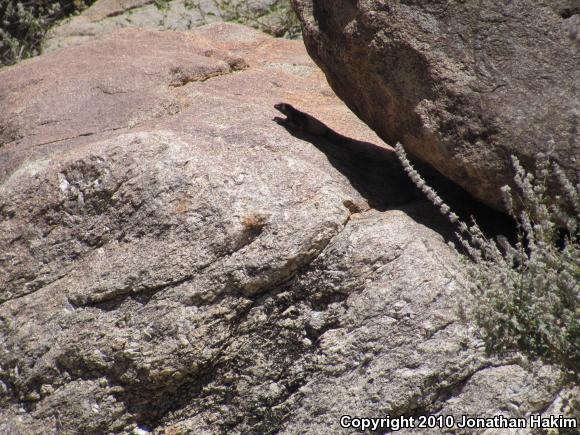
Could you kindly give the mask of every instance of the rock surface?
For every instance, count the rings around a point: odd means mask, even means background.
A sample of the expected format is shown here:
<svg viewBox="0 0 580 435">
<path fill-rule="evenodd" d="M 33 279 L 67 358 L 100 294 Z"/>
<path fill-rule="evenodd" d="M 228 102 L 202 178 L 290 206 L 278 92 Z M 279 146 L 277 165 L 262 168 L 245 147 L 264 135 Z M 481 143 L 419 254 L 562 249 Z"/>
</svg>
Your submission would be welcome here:
<svg viewBox="0 0 580 435">
<path fill-rule="evenodd" d="M 393 2 L 334 0 L 292 0 L 303 25 L 304 41 L 312 57 L 323 70 L 336 94 L 387 143 L 401 142 L 413 154 L 468 191 L 476 198 L 498 209 L 503 207 L 499 188 L 513 181 L 509 155 L 514 154 L 530 169 L 539 152 L 548 153 L 575 178 L 580 169 L 580 47 L 574 42 L 580 30 L 580 7 L 577 0 L 553 0 L 539 4 L 534 0 L 459 2 L 438 0 Z"/>
<path fill-rule="evenodd" d="M 61 23 L 51 29 L 43 45 L 43 52 L 50 52 L 60 48 L 79 44 L 123 28 L 162 29 L 180 31 L 188 30 L 206 24 L 221 21 L 237 20 L 241 22 L 248 21 L 250 17 L 260 16 L 259 22 L 264 25 L 274 25 L 282 19 L 276 6 L 282 1 L 278 0 L 261 0 L 227 1 L 217 2 L 213 0 L 170 0 L 157 2 L 153 0 L 99 0 L 84 12 Z M 219 6 L 221 4 L 228 5 L 228 8 Z M 248 24 L 257 24 L 256 21 Z"/>
<path fill-rule="evenodd" d="M 487 358 L 460 314 L 465 297 L 457 257 L 436 231 L 435 209 L 417 197 L 389 149 L 360 121 L 335 97 L 299 42 L 274 39 L 238 25 L 216 24 L 185 33 L 126 30 L 80 46 L 63 49 L 0 71 L 0 340 L 0 433 L 66 433 L 340 433 L 340 415 L 375 416 L 430 413 L 519 416 L 557 406 L 557 373 L 549 368 Z M 341 147 L 285 128 L 272 121 L 278 101 L 284 101 L 312 114 L 353 141 Z"/>
</svg>

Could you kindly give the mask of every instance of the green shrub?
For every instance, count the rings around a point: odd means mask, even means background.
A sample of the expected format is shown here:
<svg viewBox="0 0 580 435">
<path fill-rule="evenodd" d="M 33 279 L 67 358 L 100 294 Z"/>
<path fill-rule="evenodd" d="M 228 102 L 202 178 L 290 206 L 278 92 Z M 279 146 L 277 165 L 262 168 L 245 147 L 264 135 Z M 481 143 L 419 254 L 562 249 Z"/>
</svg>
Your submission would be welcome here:
<svg viewBox="0 0 580 435">
<path fill-rule="evenodd" d="M 84 9 L 96 0 L 0 0 L 0 66 L 13 64 L 23 59 L 38 55 L 41 51 L 42 43 L 47 31 L 57 20 L 76 12 Z"/>
<path fill-rule="evenodd" d="M 409 162 L 401 145 L 397 143 L 397 154 L 410 178 L 428 197 L 459 229 L 457 235 L 467 254 L 467 269 L 471 282 L 474 299 L 470 310 L 489 352 L 498 354 L 519 351 L 533 359 L 539 359 L 559 367 L 576 383 L 580 382 L 580 245 L 579 235 L 580 213 L 580 184 L 571 182 L 557 164 L 550 165 L 547 157 L 540 156 L 535 176 L 525 171 L 516 158 L 512 157 L 515 174 L 516 196 L 507 185 L 502 190 L 507 209 L 518 225 L 519 235 L 516 243 L 510 244 L 504 236 L 496 240 L 488 239 L 476 223 L 469 225 L 461 221 L 426 183 Z M 550 201 L 546 185 L 552 181 L 558 182 L 560 195 Z"/>
</svg>

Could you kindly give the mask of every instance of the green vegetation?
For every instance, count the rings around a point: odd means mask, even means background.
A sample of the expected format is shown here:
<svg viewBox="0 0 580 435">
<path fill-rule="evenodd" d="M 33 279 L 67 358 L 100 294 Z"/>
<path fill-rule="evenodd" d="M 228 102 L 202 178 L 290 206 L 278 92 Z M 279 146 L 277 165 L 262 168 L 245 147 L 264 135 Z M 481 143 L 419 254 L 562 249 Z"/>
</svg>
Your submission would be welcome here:
<svg viewBox="0 0 580 435">
<path fill-rule="evenodd" d="M 468 255 L 466 263 L 473 297 L 470 310 L 490 353 L 502 354 L 518 351 L 533 359 L 539 359 L 559 367 L 572 382 L 580 384 L 580 185 L 571 181 L 560 167 L 544 156 L 540 156 L 535 175 L 524 171 L 517 158 L 512 157 L 515 174 L 515 195 L 508 186 L 503 188 L 504 201 L 509 212 L 517 221 L 519 232 L 518 241 L 510 245 L 506 238 L 499 237 L 497 241 L 488 239 L 475 222 L 470 226 L 460 220 L 412 167 L 401 145 L 397 143 L 397 154 L 410 178 L 427 196 L 459 229 L 457 236 Z M 558 186 L 560 195 L 550 201 L 546 185 L 551 182 Z"/>
<path fill-rule="evenodd" d="M 41 51 L 42 42 L 49 28 L 58 20 L 84 9 L 96 0 L 0 0 L 0 66 L 13 64 L 21 60 L 38 55 Z"/>
<path fill-rule="evenodd" d="M 170 6 L 170 0 L 154 0 L 154 4 L 158 10 L 163 11 L 161 12 L 166 12 L 169 10 Z"/>
</svg>

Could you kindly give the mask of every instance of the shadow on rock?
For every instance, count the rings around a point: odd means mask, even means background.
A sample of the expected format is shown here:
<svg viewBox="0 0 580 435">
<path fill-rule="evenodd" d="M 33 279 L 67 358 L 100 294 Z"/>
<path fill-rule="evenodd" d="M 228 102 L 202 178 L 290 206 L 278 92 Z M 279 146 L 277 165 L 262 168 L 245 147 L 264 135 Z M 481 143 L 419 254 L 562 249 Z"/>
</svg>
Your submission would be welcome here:
<svg viewBox="0 0 580 435">
<path fill-rule="evenodd" d="M 297 124 L 294 117 L 285 119 L 278 117 L 274 119 L 296 138 L 309 142 L 326 155 L 330 163 L 349 180 L 351 184 L 367 201 L 370 207 L 379 211 L 385 211 L 389 209 L 402 209 L 418 222 L 436 231 L 444 237 L 446 241 L 457 241 L 455 236 L 456 228 L 439 211 L 409 179 L 393 150 L 367 142 L 360 141 L 340 135 L 310 115 L 303 112 L 297 111 L 301 119 L 307 119 L 325 127 L 322 135 L 309 132 L 308 126 Z M 508 216 L 474 199 L 471 195 L 426 164 L 416 159 L 412 159 L 413 164 L 424 178 L 429 186 L 433 187 L 441 197 L 461 219 L 470 223 L 474 218 L 487 236 L 491 237 L 501 234 L 515 241 L 517 232 L 514 220 Z"/>
</svg>

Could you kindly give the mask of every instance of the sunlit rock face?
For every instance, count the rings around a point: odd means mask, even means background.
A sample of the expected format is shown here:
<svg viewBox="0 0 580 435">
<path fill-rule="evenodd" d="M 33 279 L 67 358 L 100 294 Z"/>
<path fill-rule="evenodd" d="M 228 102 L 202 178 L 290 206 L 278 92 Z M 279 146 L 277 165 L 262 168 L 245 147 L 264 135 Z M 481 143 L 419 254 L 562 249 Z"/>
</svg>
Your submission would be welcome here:
<svg viewBox="0 0 580 435">
<path fill-rule="evenodd" d="M 544 367 L 488 358 L 462 318 L 460 304 L 466 297 L 456 254 L 444 243 L 436 210 L 418 196 L 388 148 L 336 98 L 300 43 L 273 39 L 243 26 L 218 24 L 185 33 L 126 30 L 89 43 L 52 52 L 0 71 L 0 433 L 339 433 L 341 415 L 376 416 L 441 412 L 452 415 L 524 414 L 545 409 L 555 398 L 557 374 Z M 309 113 L 351 140 L 336 144 L 278 125 L 273 104 L 283 101 Z"/>
</svg>

